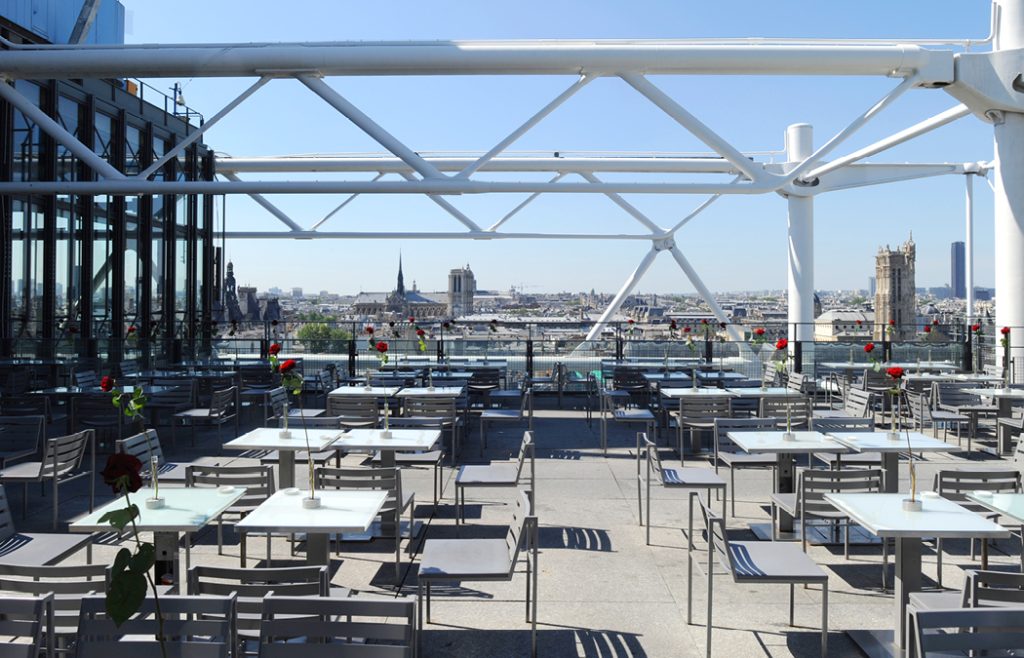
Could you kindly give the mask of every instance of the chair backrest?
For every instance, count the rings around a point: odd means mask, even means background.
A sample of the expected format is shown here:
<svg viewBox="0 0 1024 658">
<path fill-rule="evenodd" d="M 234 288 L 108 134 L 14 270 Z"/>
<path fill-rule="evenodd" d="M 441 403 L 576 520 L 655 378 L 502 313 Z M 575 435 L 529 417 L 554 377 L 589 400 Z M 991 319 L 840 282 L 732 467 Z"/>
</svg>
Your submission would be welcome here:
<svg viewBox="0 0 1024 658">
<path fill-rule="evenodd" d="M 647 460 L 649 468 L 663 485 L 666 484 L 666 477 L 665 470 L 663 466 L 657 444 L 649 439 L 646 432 L 639 432 L 641 448 L 645 450 Z"/>
<path fill-rule="evenodd" d="M 217 595 L 224 596 L 236 594 L 237 628 L 239 634 L 253 636 L 259 634 L 264 598 L 272 592 L 284 596 L 329 596 L 330 576 L 327 566 L 308 565 L 304 566 L 263 568 L 239 568 L 204 566 L 194 566 L 189 570 L 187 578 L 189 596 Z"/>
<path fill-rule="evenodd" d="M 972 406 L 981 404 L 979 396 L 966 392 L 966 389 L 977 388 L 977 384 L 973 383 L 953 382 L 936 382 L 933 389 L 935 392 L 935 403 L 938 405 L 961 406 Z"/>
<path fill-rule="evenodd" d="M 21 595 L 42 596 L 52 592 L 55 596 L 53 603 L 53 632 L 61 634 L 76 634 L 80 608 L 81 598 L 87 595 L 104 593 L 107 589 L 109 574 L 109 565 L 96 564 L 65 566 L 29 566 L 0 564 L 0 593 L 7 595 Z M 52 632 L 47 623 L 46 632 Z"/>
<path fill-rule="evenodd" d="M 138 375 L 140 370 L 138 361 L 133 359 L 123 360 L 118 366 L 122 377 L 134 377 Z"/>
<path fill-rule="evenodd" d="M 239 380 L 241 388 L 246 389 L 258 388 L 261 389 L 271 389 L 275 384 L 275 374 L 269 367 L 259 366 L 247 366 L 239 369 Z"/>
<path fill-rule="evenodd" d="M 403 499 L 400 474 L 397 467 L 363 468 L 333 468 L 323 467 L 315 470 L 315 480 L 317 488 L 356 491 L 387 491 L 387 497 L 380 513 L 382 517 L 390 515 L 395 517 L 395 522 L 399 523 Z"/>
<path fill-rule="evenodd" d="M 624 367 L 620 366 L 614 368 L 611 388 L 617 390 L 624 390 L 634 392 L 648 391 L 649 387 L 648 382 L 639 368 Z"/>
<path fill-rule="evenodd" d="M 124 417 L 121 410 L 111 404 L 111 397 L 106 394 L 102 394 L 98 392 L 94 394 L 77 395 L 71 399 L 72 419 L 72 427 L 79 427 L 83 426 L 96 429 L 113 429 L 122 427 Z"/>
<path fill-rule="evenodd" d="M 98 387 L 99 383 L 99 379 L 97 373 L 92 370 L 76 371 L 73 376 L 75 386 L 86 388 Z"/>
<path fill-rule="evenodd" d="M 468 388 L 475 391 L 494 390 L 500 386 L 500 371 L 496 368 L 482 368 L 473 370 L 468 384 Z"/>
<path fill-rule="evenodd" d="M 154 379 L 152 383 L 154 388 L 160 388 L 159 392 L 154 392 L 149 396 L 151 405 L 156 404 L 162 406 L 179 406 L 183 408 L 194 405 L 196 397 L 196 380 L 184 380 L 173 378 L 166 379 Z"/>
<path fill-rule="evenodd" d="M 716 396 L 702 397 L 680 397 L 678 406 L 681 418 L 694 419 L 727 418 L 731 415 L 730 395 Z"/>
<path fill-rule="evenodd" d="M 979 490 L 994 492 L 1021 492 L 1022 474 L 1018 471 L 1004 469 L 987 471 L 967 470 L 940 470 L 936 473 L 934 481 L 934 490 L 943 497 L 956 502 L 962 502 L 967 500 L 967 494 Z"/>
<path fill-rule="evenodd" d="M 787 385 L 787 389 L 803 395 L 813 395 L 816 391 L 816 382 L 814 378 L 807 374 L 794 372 L 789 374 Z"/>
<path fill-rule="evenodd" d="M 1019 473 L 1024 474 L 1024 441 L 1018 439 L 1015 446 L 1012 458 L 1012 463 Z"/>
<path fill-rule="evenodd" d="M 49 619 L 54 596 L 46 594 L 38 597 L 0 597 L 0 658 L 35 658 L 40 655 L 51 656 L 53 649 L 53 637 L 43 635 L 44 622 Z"/>
<path fill-rule="evenodd" d="M 155 456 L 158 465 L 163 465 L 165 460 L 157 433 L 155 429 L 148 429 L 142 432 L 116 442 L 116 451 L 134 456 L 143 463 L 143 474 L 147 471 L 151 458 Z"/>
<path fill-rule="evenodd" d="M 970 655 L 1013 655 L 1001 653 L 986 653 L 1004 650 L 1020 650 L 1024 645 L 1024 633 L 1019 622 L 1024 615 L 1024 607 L 1011 608 L 964 608 L 944 610 L 911 610 L 917 634 L 916 637 L 917 655 L 923 658 L 930 656 L 967 655 L 968 649 L 976 653 Z"/>
<path fill-rule="evenodd" d="M 794 394 L 781 397 L 770 396 L 762 398 L 759 405 L 759 416 L 768 418 L 777 417 L 785 418 L 788 412 L 791 423 L 805 425 L 809 423 L 813 410 L 810 398 L 802 395 Z"/>
<path fill-rule="evenodd" d="M 735 443 L 728 438 L 727 433 L 733 431 L 773 431 L 785 426 L 785 418 L 744 418 L 740 419 L 726 418 L 716 418 L 714 422 L 714 438 L 716 455 L 720 452 L 731 452 L 739 450 Z"/>
<path fill-rule="evenodd" d="M 270 465 L 246 466 L 215 466 L 191 464 L 186 467 L 186 487 L 203 486 L 213 487 L 226 486 L 244 487 L 247 492 L 229 509 L 234 512 L 254 509 L 275 492 L 273 470 Z"/>
<path fill-rule="evenodd" d="M 231 387 L 221 390 L 216 390 L 212 393 L 210 407 L 210 418 L 225 418 L 236 412 L 235 405 L 238 391 L 237 387 Z"/>
<path fill-rule="evenodd" d="M 770 362 L 764 364 L 762 376 L 762 385 L 769 387 L 777 386 L 781 381 L 781 375 L 775 363 Z"/>
<path fill-rule="evenodd" d="M 963 607 L 1024 607 L 1024 574 L 985 570 L 967 571 L 967 579 L 965 583 Z"/>
<path fill-rule="evenodd" d="M 509 558 L 507 578 L 511 579 L 518 561 L 521 550 L 528 550 L 530 541 L 529 534 L 531 522 L 536 523 L 531 497 L 531 494 L 524 490 L 520 489 L 515 504 L 512 521 L 506 534 L 506 541 Z"/>
<path fill-rule="evenodd" d="M 798 506 L 801 511 L 801 518 L 806 519 L 813 517 L 829 519 L 845 518 L 846 514 L 839 511 L 830 503 L 825 500 L 825 495 L 831 493 L 878 493 L 882 491 L 882 471 L 878 469 L 856 469 L 828 470 L 808 469 L 801 472 L 798 490 Z"/>
<path fill-rule="evenodd" d="M 41 470 L 41 476 L 64 478 L 76 473 L 80 469 L 85 453 L 94 441 L 94 430 L 88 429 L 69 435 L 57 437 L 47 440 Z"/>
<path fill-rule="evenodd" d="M 335 416 L 317 416 L 315 417 L 308 417 L 292 418 L 289 423 L 290 427 L 299 431 L 304 427 L 308 428 L 327 429 L 341 429 L 342 418 Z"/>
<path fill-rule="evenodd" d="M 724 519 L 717 515 L 708 505 L 702 496 L 697 495 L 700 504 L 702 516 L 705 524 L 706 536 L 711 552 L 718 560 L 720 565 L 730 573 L 735 574 L 733 559 Z M 708 564 L 708 569 L 714 569 L 713 564 Z"/>
<path fill-rule="evenodd" d="M 340 417 L 349 423 L 354 423 L 375 425 L 379 417 L 379 408 L 376 398 L 372 396 L 352 395 L 328 396 L 325 413 L 329 416 Z"/>
<path fill-rule="evenodd" d="M 815 431 L 824 433 L 835 432 L 870 432 L 874 431 L 875 423 L 873 418 L 812 418 L 811 423 L 811 428 Z"/>
<path fill-rule="evenodd" d="M 235 655 L 235 637 L 236 602 L 234 595 L 197 597 L 174 595 L 161 595 L 159 601 L 163 622 L 163 630 L 168 658 L 228 658 Z M 103 658 L 128 652 L 140 655 L 156 656 L 161 654 L 160 644 L 156 638 L 158 629 L 153 598 L 145 598 L 138 612 L 118 627 L 107 615 L 105 609 L 105 596 L 90 596 L 82 599 L 77 644 L 77 658 Z"/>
<path fill-rule="evenodd" d="M 862 390 L 878 392 L 887 390 L 893 388 L 893 383 L 884 370 L 875 370 L 873 367 L 864 369 L 859 388 Z"/>
<path fill-rule="evenodd" d="M 844 409 L 851 417 L 866 418 L 872 415 L 874 396 L 873 392 L 861 389 L 852 388 L 847 391 L 846 399 L 844 403 Z"/>
<path fill-rule="evenodd" d="M 289 393 L 282 387 L 279 386 L 268 390 L 267 394 L 271 414 L 267 420 L 280 417 L 285 414 L 285 409 L 289 404 Z"/>
<path fill-rule="evenodd" d="M 426 396 L 409 396 L 402 399 L 403 403 L 403 415 L 407 417 L 432 418 L 446 420 L 454 420 L 457 414 L 455 398 L 442 398 Z"/>
<path fill-rule="evenodd" d="M 12 451 L 32 450 L 35 455 L 39 452 L 42 439 L 45 432 L 46 418 L 41 415 L 27 415 L 23 416 L 0 416 L 0 443 L 4 451 Z"/>
<path fill-rule="evenodd" d="M 415 601 L 408 598 L 323 598 L 278 596 L 276 592 L 264 600 L 259 653 L 260 658 L 317 658 L 329 656 L 364 656 L 368 658 L 405 658 L 413 656 L 416 650 L 415 615 Z"/>
<path fill-rule="evenodd" d="M 529 455 L 531 463 L 531 478 L 535 477 L 535 450 L 533 432 L 527 430 L 524 434 L 517 457 L 517 483 L 521 476 L 527 455 Z"/>
</svg>

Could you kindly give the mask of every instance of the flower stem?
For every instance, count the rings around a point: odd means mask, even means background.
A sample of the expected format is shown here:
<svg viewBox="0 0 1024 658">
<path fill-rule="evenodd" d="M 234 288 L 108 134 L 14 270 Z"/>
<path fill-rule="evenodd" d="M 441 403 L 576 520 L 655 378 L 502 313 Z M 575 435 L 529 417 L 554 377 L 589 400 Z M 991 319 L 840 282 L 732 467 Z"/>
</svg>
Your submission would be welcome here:
<svg viewBox="0 0 1024 658">
<path fill-rule="evenodd" d="M 167 658 L 166 639 L 164 632 L 164 620 L 161 609 L 159 597 L 155 580 L 151 571 L 147 569 L 144 575 L 153 592 L 154 605 L 156 618 L 157 618 L 158 630 L 156 638 L 160 645 L 162 658 Z M 142 544 L 137 526 L 133 515 L 130 515 L 130 520 L 133 532 L 133 537 L 136 543 L 137 548 L 141 548 Z M 130 510 L 131 504 L 128 488 L 124 486 L 124 496 Z"/>
</svg>

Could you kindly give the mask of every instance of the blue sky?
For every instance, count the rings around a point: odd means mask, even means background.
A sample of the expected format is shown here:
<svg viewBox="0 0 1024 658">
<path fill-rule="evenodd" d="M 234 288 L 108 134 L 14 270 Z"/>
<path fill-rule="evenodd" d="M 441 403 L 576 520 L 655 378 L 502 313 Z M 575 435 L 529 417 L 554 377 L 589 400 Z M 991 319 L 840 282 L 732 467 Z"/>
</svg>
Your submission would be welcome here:
<svg viewBox="0 0 1024 658">
<path fill-rule="evenodd" d="M 128 12 L 126 41 L 144 43 L 444 39 L 770 37 L 983 38 L 989 30 L 989 4 L 983 0 L 911 2 L 863 0 L 857 2 L 643 1 L 394 2 L 219 0 L 215 2 L 122 0 Z M 648 249 L 646 242 L 567 241 L 274 241 L 230 241 L 227 252 L 241 281 L 265 289 L 273 285 L 345 292 L 391 289 L 398 253 L 402 249 L 407 282 L 415 279 L 422 290 L 444 289 L 449 268 L 470 263 L 482 289 L 524 285 L 527 291 L 616 290 Z M 961 177 L 942 178 L 822 195 L 815 201 L 816 288 L 865 288 L 879 244 L 898 244 L 912 231 L 918 246 L 918 285 L 943 285 L 949 281 L 949 244 L 963 238 L 964 186 Z M 329 83 L 416 151 L 485 151 L 571 83 L 570 78 L 550 77 L 499 77 L 331 78 Z M 854 78 L 661 77 L 653 81 L 743 151 L 780 150 L 786 125 L 803 121 L 815 125 L 815 144 L 821 144 L 894 86 L 895 80 Z M 716 291 L 786 287 L 786 202 L 773 195 L 724 198 L 681 230 L 676 240 L 709 287 Z M 510 151 L 707 151 L 694 138 L 618 79 L 594 81 L 511 147 Z M 295 81 L 274 81 L 207 133 L 207 144 L 234 156 L 381 151 L 380 147 Z M 635 222 L 601 195 L 549 195 L 538 200 L 507 226 L 512 231 L 632 230 Z M 458 230 L 461 226 L 427 199 L 409 196 L 360 197 L 323 226 L 337 230 L 373 230 L 405 226 L 413 230 Z M 992 158 L 992 128 L 969 117 L 874 158 L 878 162 L 966 162 Z M 940 90 L 913 90 L 837 150 L 838 156 L 957 104 Z M 181 79 L 187 103 L 209 117 L 251 83 L 251 79 Z M 976 282 L 992 285 L 992 190 L 980 180 L 976 183 Z M 662 225 L 672 225 L 704 197 L 635 195 L 628 199 Z M 451 202 L 483 225 L 491 224 L 522 200 L 520 195 L 454 197 Z M 337 196 L 278 196 L 271 199 L 305 226 L 316 222 L 340 202 Z M 637 289 L 641 292 L 692 292 L 692 288 L 670 257 L 661 255 Z M 247 198 L 231 196 L 227 205 L 228 229 L 274 230 L 281 225 Z M 161 79 L 153 84 L 168 88 L 174 81 Z"/>
</svg>

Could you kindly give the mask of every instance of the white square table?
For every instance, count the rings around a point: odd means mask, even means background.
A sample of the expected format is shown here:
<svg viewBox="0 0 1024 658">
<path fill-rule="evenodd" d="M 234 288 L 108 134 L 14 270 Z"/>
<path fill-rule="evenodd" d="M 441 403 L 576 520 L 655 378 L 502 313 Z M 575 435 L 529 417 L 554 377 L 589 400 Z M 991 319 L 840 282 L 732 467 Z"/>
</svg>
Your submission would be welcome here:
<svg viewBox="0 0 1024 658">
<path fill-rule="evenodd" d="M 909 495 L 905 493 L 872 493 L 826 494 L 825 499 L 855 522 L 880 538 L 895 538 L 895 631 L 847 631 L 850 636 L 868 656 L 900 656 L 907 646 L 906 629 L 906 608 L 910 593 L 921 590 L 921 547 L 923 538 L 993 538 L 1008 537 L 1009 531 L 973 512 L 932 492 L 925 492 L 919 496 L 924 505 L 921 512 L 904 511 L 901 503 Z"/>
<path fill-rule="evenodd" d="M 341 396 L 388 398 L 393 396 L 399 391 L 401 387 L 395 386 L 360 386 L 345 386 L 337 388 L 329 392 L 329 397 L 343 397 Z"/>
<path fill-rule="evenodd" d="M 822 433 L 815 431 L 793 431 L 794 440 L 785 440 L 785 431 L 730 431 L 726 436 L 743 450 L 751 454 L 775 454 L 777 462 L 776 469 L 776 492 L 781 493 L 796 493 L 795 472 L 793 458 L 794 454 L 831 453 L 839 454 L 846 452 L 848 448 Z M 794 518 L 783 510 L 779 510 L 779 536 L 787 538 L 794 536 Z M 752 526 L 751 529 L 762 539 L 771 537 L 770 527 L 765 535 L 763 528 Z"/>
<path fill-rule="evenodd" d="M 303 508 L 302 499 L 309 496 L 309 492 L 290 488 L 276 492 L 238 523 L 237 527 L 253 532 L 306 533 L 306 563 L 313 565 L 328 565 L 330 560 L 329 539 L 332 534 L 367 532 L 380 512 L 387 498 L 387 491 L 351 491 L 323 490 L 316 493 L 321 501 L 321 506 L 313 509 Z"/>
<path fill-rule="evenodd" d="M 918 432 L 899 432 L 899 440 L 891 440 L 888 432 L 877 431 L 873 432 L 828 432 L 828 436 L 856 452 L 876 452 L 881 453 L 884 482 L 883 492 L 896 493 L 899 489 L 899 454 L 910 452 L 952 452 L 959 448 Z"/>
<path fill-rule="evenodd" d="M 280 434 L 282 430 L 278 428 L 257 428 L 224 444 L 224 448 L 241 451 L 252 450 L 277 450 L 279 455 L 278 472 L 279 488 L 293 487 L 295 482 L 295 452 L 306 449 L 306 435 L 308 435 L 310 449 L 314 452 L 323 451 L 330 447 L 341 434 L 341 429 L 309 428 L 303 430 L 300 419 L 289 424 L 290 438 L 282 438 Z"/>
<path fill-rule="evenodd" d="M 1003 516 L 1007 516 L 1016 522 L 1024 525 L 1024 493 L 1014 493 L 978 492 L 967 494 L 969 500 Z"/>
<path fill-rule="evenodd" d="M 199 531 L 233 505 L 245 494 L 245 488 L 236 487 L 214 488 L 168 488 L 160 488 L 160 496 L 165 502 L 163 508 L 149 509 L 144 502 L 155 494 L 152 488 L 142 488 L 130 495 L 132 503 L 138 507 L 139 515 L 135 520 L 135 527 L 142 532 L 153 532 L 156 561 L 154 565 L 155 580 L 158 584 L 164 574 L 171 574 L 175 582 L 179 582 L 178 573 L 179 535 L 186 535 L 186 548 L 185 573 L 190 568 L 190 556 L 188 535 Z M 98 520 L 106 513 L 126 508 L 124 496 L 120 496 L 70 524 L 69 531 L 86 533 L 99 532 L 110 532 L 113 528 L 105 521 Z"/>
<path fill-rule="evenodd" d="M 394 452 L 399 451 L 424 451 L 429 450 L 441 439 L 441 431 L 437 429 L 391 429 L 391 438 L 384 438 L 382 429 L 362 428 L 353 428 L 341 432 L 337 440 L 332 447 L 348 450 L 359 451 L 381 451 L 381 466 L 389 467 L 395 465 Z"/>
<path fill-rule="evenodd" d="M 797 398 L 802 397 L 800 393 L 789 389 L 785 387 L 767 387 L 763 388 L 759 387 L 735 388 L 727 387 L 725 390 L 737 397 L 746 398 L 786 398 L 791 396 Z"/>
<path fill-rule="evenodd" d="M 425 397 L 448 398 L 455 398 L 462 394 L 465 388 L 464 386 L 446 386 L 445 385 L 432 387 L 405 387 L 394 396 L 400 399 L 408 397 Z"/>
<path fill-rule="evenodd" d="M 680 399 L 692 397 L 712 397 L 724 398 L 736 397 L 729 389 L 713 388 L 682 387 L 676 388 L 672 388 L 662 388 L 661 393 L 663 396 L 671 399 Z"/>
</svg>

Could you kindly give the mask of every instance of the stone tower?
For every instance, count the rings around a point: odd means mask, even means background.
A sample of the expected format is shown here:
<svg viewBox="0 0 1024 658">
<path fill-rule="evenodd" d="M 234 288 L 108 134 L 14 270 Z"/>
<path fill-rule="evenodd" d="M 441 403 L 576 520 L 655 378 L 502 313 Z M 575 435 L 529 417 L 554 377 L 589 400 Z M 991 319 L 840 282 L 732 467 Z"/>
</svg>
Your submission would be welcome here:
<svg viewBox="0 0 1024 658">
<path fill-rule="evenodd" d="M 887 246 L 879 249 L 876 260 L 875 323 L 874 338 L 881 341 L 886 335 L 886 329 L 890 324 L 890 320 L 895 320 L 895 330 L 888 336 L 893 340 L 903 340 L 916 334 L 916 298 L 915 275 L 916 248 L 911 235 L 906 243 L 894 250 Z"/>
<path fill-rule="evenodd" d="M 452 317 L 457 317 L 473 313 L 474 296 L 476 289 L 475 277 L 468 264 L 464 268 L 451 270 L 449 274 L 448 287 L 447 312 Z"/>
</svg>

